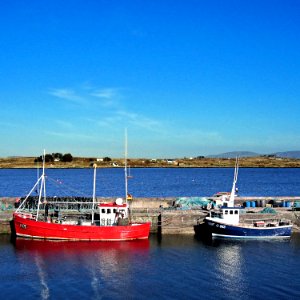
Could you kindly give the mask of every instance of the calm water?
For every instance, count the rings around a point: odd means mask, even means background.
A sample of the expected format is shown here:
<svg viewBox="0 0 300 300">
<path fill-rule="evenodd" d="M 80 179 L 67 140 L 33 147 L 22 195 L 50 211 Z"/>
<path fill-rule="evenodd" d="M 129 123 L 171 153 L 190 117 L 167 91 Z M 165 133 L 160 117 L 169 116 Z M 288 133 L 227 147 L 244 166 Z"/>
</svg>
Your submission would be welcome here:
<svg viewBox="0 0 300 300">
<path fill-rule="evenodd" d="M 206 244 L 193 238 L 193 236 L 165 236 L 160 241 L 153 235 L 149 241 L 123 242 L 104 242 L 100 243 L 86 242 L 54 242 L 17 240 L 15 244 L 11 243 L 7 237 L 0 238 L 0 282 L 2 299 L 149 299 L 300 299 L 300 293 L 300 235 L 294 235 L 292 239 L 287 241 L 261 241 L 235 242 L 223 241 Z"/>
<path fill-rule="evenodd" d="M 202 196 L 210 196 L 216 192 L 221 191 L 230 191 L 233 178 L 233 169 L 229 168 L 190 168 L 186 169 L 168 168 L 152 168 L 144 169 L 132 169 L 131 174 L 134 178 L 129 180 L 129 189 L 130 193 L 137 197 Z M 285 169 L 269 168 L 241 168 L 239 172 L 238 185 L 240 195 L 247 196 L 300 196 L 300 168 L 289 168 Z M 62 196 L 91 196 L 93 188 L 93 169 L 50 169 L 45 171 L 48 177 L 47 194 L 53 196 L 57 195 Z M 37 178 L 37 170 L 33 169 L 0 169 L 0 197 L 13 196 L 17 197 L 24 196 L 30 191 Z M 123 169 L 115 168 L 109 169 L 98 169 L 97 174 L 96 194 L 99 196 L 108 197 L 113 196 L 118 197 L 124 195 L 124 173 Z"/>
<path fill-rule="evenodd" d="M 294 233 L 290 240 L 278 241 L 214 241 L 208 244 L 197 240 L 192 236 L 163 236 L 160 241 L 154 234 L 148 241 L 95 243 L 91 242 L 53 242 L 17 240 L 11 242 L 9 236 L 0 236 L 0 283 L 2 299 L 169 299 L 300 299 L 300 235 Z M 131 171 L 134 177 L 129 183 L 131 193 L 136 197 L 177 196 L 208 196 L 218 191 L 226 191 L 231 188 L 233 169 L 135 169 Z M 261 195 L 300 196 L 300 169 L 241 169 L 238 184 L 241 195 Z M 83 170 L 47 170 L 49 181 L 56 184 L 47 186 L 47 194 L 72 195 L 91 195 L 93 170 Z M 0 170 L 0 196 L 23 196 L 30 190 L 37 177 L 36 170 Z M 99 169 L 97 179 L 97 196 L 122 196 L 124 188 L 123 169 Z"/>
</svg>

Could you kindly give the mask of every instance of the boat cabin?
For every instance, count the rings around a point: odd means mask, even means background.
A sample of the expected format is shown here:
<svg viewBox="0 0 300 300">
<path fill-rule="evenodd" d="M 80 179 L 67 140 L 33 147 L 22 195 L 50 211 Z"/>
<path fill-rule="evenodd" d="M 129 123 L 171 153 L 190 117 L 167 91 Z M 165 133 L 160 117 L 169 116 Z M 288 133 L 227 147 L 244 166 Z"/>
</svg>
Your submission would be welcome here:
<svg viewBox="0 0 300 300">
<path fill-rule="evenodd" d="M 99 212 L 100 226 L 111 226 L 120 224 L 120 222 L 127 220 L 128 220 L 128 204 L 124 203 L 123 204 L 123 199 L 119 198 L 114 202 L 110 203 L 100 203 L 98 206 Z"/>
<path fill-rule="evenodd" d="M 210 218 L 218 219 L 222 222 L 230 224 L 237 224 L 239 223 L 239 219 L 241 207 L 220 207 L 222 208 L 218 211 L 214 211 L 210 212 Z"/>
</svg>

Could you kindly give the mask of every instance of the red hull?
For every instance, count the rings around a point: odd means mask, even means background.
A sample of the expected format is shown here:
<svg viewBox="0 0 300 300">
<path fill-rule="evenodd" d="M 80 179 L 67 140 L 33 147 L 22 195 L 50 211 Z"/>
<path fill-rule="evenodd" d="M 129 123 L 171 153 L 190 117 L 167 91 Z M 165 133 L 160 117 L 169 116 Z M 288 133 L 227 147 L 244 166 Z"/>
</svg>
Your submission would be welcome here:
<svg viewBox="0 0 300 300">
<path fill-rule="evenodd" d="M 17 237 L 18 236 L 38 239 L 61 240 L 88 241 L 119 241 L 139 239 L 146 239 L 149 237 L 150 229 L 150 223 L 134 224 L 126 226 L 93 226 L 73 225 L 50 223 L 39 221 L 29 218 L 24 218 L 22 214 L 14 213 L 14 224 Z"/>
</svg>

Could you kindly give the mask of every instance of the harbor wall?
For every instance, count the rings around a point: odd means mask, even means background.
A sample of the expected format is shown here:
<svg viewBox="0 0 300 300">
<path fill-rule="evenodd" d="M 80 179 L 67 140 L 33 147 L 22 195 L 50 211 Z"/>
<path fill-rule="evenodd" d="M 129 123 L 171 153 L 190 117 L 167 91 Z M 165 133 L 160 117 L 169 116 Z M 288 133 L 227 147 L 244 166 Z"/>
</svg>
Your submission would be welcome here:
<svg viewBox="0 0 300 300">
<path fill-rule="evenodd" d="M 129 202 L 132 222 L 151 222 L 151 232 L 162 234 L 194 234 L 194 225 L 202 221 L 209 213 L 207 210 L 199 208 L 190 208 L 190 209 L 174 206 L 177 197 L 168 197 L 164 198 L 134 198 Z M 246 213 L 242 218 L 252 219 L 264 217 L 274 217 L 274 215 L 264 214 L 260 213 L 264 207 L 273 207 L 276 212 L 276 218 L 284 218 L 293 221 L 295 231 L 300 231 L 300 211 L 292 209 L 292 204 L 297 201 L 300 201 L 300 197 L 236 197 L 235 203 L 244 206 L 248 202 L 252 202 L 249 207 L 245 207 Z M 11 228 L 10 223 L 14 210 L 14 203 L 19 198 L 13 197 L 0 197 L 0 234 L 11 234 Z M 110 198 L 98 198 L 98 200 L 109 201 L 115 200 Z M 289 202 L 289 206 L 285 205 Z"/>
</svg>

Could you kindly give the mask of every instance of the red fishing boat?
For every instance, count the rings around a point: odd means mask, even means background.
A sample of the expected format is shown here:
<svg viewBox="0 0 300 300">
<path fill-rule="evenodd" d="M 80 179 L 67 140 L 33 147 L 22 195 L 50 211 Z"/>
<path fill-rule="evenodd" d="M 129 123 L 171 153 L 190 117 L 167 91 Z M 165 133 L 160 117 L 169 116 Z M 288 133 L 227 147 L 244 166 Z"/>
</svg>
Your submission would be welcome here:
<svg viewBox="0 0 300 300">
<path fill-rule="evenodd" d="M 128 211 L 128 205 L 119 205 L 115 203 L 100 203 L 98 207 L 100 217 L 100 221 L 94 220 L 93 224 L 91 220 L 82 221 L 82 215 L 76 219 L 72 216 L 69 220 L 67 216 L 59 218 L 49 217 L 45 220 L 45 216 L 38 217 L 37 215 L 30 213 L 18 211 L 14 213 L 14 221 L 15 231 L 17 236 L 38 239 L 86 241 L 119 241 L 139 239 L 147 239 L 150 231 L 150 223 L 129 223 L 126 217 L 125 212 Z"/>
<path fill-rule="evenodd" d="M 129 208 L 126 196 L 124 202 L 122 198 L 115 199 L 116 201 L 108 203 L 102 202 L 98 202 L 95 195 L 96 171 L 96 164 L 94 167 L 94 182 L 93 197 L 91 202 L 85 201 L 81 201 L 71 202 L 72 206 L 85 207 L 83 211 L 77 211 L 70 209 L 66 211 L 58 209 L 61 206 L 68 206 L 69 203 L 65 201 L 61 202 L 57 201 L 54 202 L 46 200 L 45 193 L 46 188 L 45 183 L 46 180 L 44 162 L 42 174 L 30 192 L 13 215 L 16 236 L 37 239 L 80 241 L 120 241 L 140 239 L 148 239 L 150 230 L 150 223 L 134 223 L 130 221 Z M 36 209 L 32 210 L 31 205 L 26 205 L 31 194 L 40 184 L 40 191 Z M 127 179 L 126 158 L 125 161 L 125 179 L 126 195 L 128 194 L 127 189 Z M 54 207 L 59 210 L 49 214 Z"/>
</svg>

